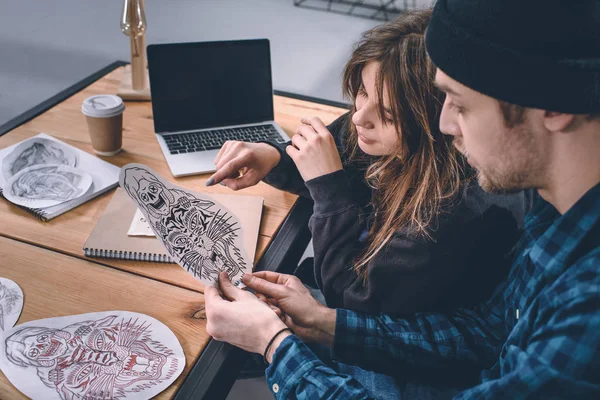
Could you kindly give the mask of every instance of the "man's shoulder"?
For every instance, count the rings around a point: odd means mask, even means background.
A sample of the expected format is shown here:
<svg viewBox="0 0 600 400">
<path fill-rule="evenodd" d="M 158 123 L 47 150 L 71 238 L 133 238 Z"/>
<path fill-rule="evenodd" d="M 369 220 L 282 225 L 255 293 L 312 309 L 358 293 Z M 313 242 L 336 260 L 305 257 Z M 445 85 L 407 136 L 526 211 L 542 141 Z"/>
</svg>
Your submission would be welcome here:
<svg viewBox="0 0 600 400">
<path fill-rule="evenodd" d="M 574 302 L 594 302 L 600 307 L 600 245 L 571 262 L 549 288 L 547 292 L 548 297 L 548 301 L 556 307 L 560 307 L 565 304 L 571 304 Z"/>
</svg>

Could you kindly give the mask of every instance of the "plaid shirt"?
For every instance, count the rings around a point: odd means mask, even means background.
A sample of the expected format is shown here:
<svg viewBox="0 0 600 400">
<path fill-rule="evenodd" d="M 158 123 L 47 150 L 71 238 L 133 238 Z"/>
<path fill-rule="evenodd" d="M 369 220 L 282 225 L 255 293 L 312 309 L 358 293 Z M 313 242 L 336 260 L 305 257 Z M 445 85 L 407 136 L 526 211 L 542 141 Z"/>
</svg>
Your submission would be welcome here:
<svg viewBox="0 0 600 400">
<path fill-rule="evenodd" d="M 372 316 L 341 309 L 337 309 L 334 356 L 340 361 L 391 375 L 402 365 L 459 368 L 467 366 L 483 370 L 480 384 L 457 395 L 457 399 L 582 398 L 600 399 L 600 184 L 597 184 L 562 216 L 548 203 L 540 198 L 526 219 L 524 234 L 518 245 L 516 259 L 507 278 L 488 301 L 471 309 L 460 309 L 447 314 L 423 313 L 399 319 L 384 315 Z M 368 398 L 368 393 L 352 378 L 337 373 L 326 366 L 296 336 L 288 336 L 278 348 L 267 371 L 267 380 L 277 399 L 309 398 Z"/>
</svg>

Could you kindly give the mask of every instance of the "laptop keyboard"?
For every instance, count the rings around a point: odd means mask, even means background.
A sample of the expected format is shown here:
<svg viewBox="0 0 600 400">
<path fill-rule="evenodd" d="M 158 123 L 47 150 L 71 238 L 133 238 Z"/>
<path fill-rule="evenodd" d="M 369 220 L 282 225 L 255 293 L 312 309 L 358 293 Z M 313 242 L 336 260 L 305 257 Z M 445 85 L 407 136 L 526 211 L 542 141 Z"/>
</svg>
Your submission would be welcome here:
<svg viewBox="0 0 600 400">
<path fill-rule="evenodd" d="M 279 143 L 284 143 L 285 141 L 277 131 L 273 125 L 263 125 L 206 131 L 167 135 L 163 136 L 166 143 L 171 154 L 179 154 L 196 152 L 209 150 L 220 149 L 225 142 L 229 140 L 233 140 L 249 142 L 257 142 L 266 140 L 270 140 Z"/>
</svg>

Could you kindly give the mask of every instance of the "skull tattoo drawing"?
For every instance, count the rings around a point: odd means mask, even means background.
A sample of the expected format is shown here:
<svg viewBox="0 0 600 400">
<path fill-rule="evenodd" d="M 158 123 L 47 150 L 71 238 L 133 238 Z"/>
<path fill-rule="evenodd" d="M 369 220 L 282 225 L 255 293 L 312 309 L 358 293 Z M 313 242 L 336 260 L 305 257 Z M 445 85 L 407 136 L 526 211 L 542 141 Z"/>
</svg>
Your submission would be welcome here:
<svg viewBox="0 0 600 400">
<path fill-rule="evenodd" d="M 70 325 L 60 329 L 41 327 L 29 327 L 21 329 L 10 335 L 5 341 L 6 358 L 13 364 L 23 368 L 36 368 L 38 376 L 46 386 L 55 390 L 62 399 L 118 399 L 131 397 L 135 394 L 158 385 L 170 384 L 178 375 L 180 361 L 173 351 L 151 337 L 151 324 L 128 318 L 118 318 L 115 314 L 96 320 L 90 320 Z"/>
<path fill-rule="evenodd" d="M 146 167 L 126 165 L 122 170 L 121 177 L 122 185 L 130 196 L 134 199 L 145 216 L 155 234 L 161 241 L 172 258 L 195 277 L 208 284 L 216 282 L 221 271 L 225 271 L 236 285 L 240 284 L 244 272 L 252 265 L 244 257 L 238 232 L 241 228 L 236 218 L 213 201 L 199 198 L 195 195 L 184 190 L 170 187 Z"/>
</svg>

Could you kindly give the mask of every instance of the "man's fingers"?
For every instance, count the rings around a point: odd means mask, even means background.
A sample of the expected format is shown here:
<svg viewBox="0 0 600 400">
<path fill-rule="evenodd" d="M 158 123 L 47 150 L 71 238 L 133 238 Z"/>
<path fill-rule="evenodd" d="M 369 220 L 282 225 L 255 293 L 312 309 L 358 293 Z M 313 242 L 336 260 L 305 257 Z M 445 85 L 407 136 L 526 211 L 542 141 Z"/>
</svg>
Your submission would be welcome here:
<svg viewBox="0 0 600 400">
<path fill-rule="evenodd" d="M 218 289 L 215 287 L 206 286 L 205 289 L 204 294 L 205 302 L 205 306 L 208 310 L 211 306 L 218 302 L 223 300 L 220 295 Z"/>
<path fill-rule="evenodd" d="M 314 130 L 316 133 L 321 134 L 330 133 L 320 118 L 316 117 L 307 117 L 301 119 L 301 122 L 306 125 L 310 125 Z"/>
<path fill-rule="evenodd" d="M 218 283 L 221 290 L 225 297 L 231 300 L 237 300 L 243 295 L 244 291 L 236 287 L 232 284 L 230 279 L 226 272 L 221 272 L 219 275 Z"/>
<path fill-rule="evenodd" d="M 284 279 L 287 275 L 271 271 L 257 271 L 259 272 L 254 272 L 250 275 L 256 277 L 275 283 L 284 283 Z M 245 277 L 248 275 L 249 278 L 249 273 L 243 276 Z"/>
<path fill-rule="evenodd" d="M 275 283 L 270 282 L 266 280 L 253 276 L 249 274 L 246 274 L 243 279 L 243 281 L 248 287 L 252 289 L 256 292 L 261 293 L 273 298 L 278 299 L 286 297 L 289 295 L 291 289 L 283 285 Z"/>
</svg>

